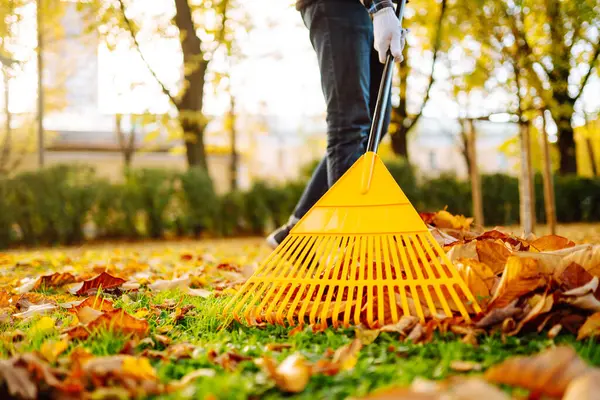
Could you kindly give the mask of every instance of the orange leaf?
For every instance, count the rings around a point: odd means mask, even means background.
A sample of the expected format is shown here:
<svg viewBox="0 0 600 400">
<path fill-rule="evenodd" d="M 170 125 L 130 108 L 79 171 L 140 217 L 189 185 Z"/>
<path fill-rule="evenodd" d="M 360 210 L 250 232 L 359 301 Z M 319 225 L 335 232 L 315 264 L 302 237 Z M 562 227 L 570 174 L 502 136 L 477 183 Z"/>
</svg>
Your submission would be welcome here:
<svg viewBox="0 0 600 400">
<path fill-rule="evenodd" d="M 590 316 L 589 316 L 583 325 L 579 330 L 577 340 L 581 340 L 590 337 L 598 336 L 600 333 L 600 312 L 597 312 Z"/>
<path fill-rule="evenodd" d="M 74 293 L 78 295 L 93 294 L 100 288 L 104 290 L 106 289 L 118 287 L 127 281 L 121 278 L 115 277 L 103 271 L 101 274 L 90 280 L 84 281 L 82 286 Z"/>
<path fill-rule="evenodd" d="M 593 279 L 593 276 L 590 274 L 582 267 L 580 265 L 573 262 L 571 263 L 565 268 L 557 279 L 560 284 L 562 289 L 566 291 L 583 286 Z"/>
<path fill-rule="evenodd" d="M 96 330 L 110 330 L 139 337 L 145 336 L 149 330 L 149 325 L 147 321 L 135 318 L 121 309 L 114 309 L 114 310 L 103 313 L 85 325 L 79 325 L 65 331 L 70 338 L 84 339 L 88 337 L 90 333 Z"/>
<path fill-rule="evenodd" d="M 541 315 L 550 312 L 554 304 L 554 297 L 551 295 L 545 295 L 536 295 L 530 300 L 530 304 L 532 307 L 528 314 L 521 320 L 517 326 L 514 331 L 510 332 L 509 336 L 515 335 L 520 332 L 523 327 L 529 322 Z"/>
<path fill-rule="evenodd" d="M 529 258 L 514 256 L 508 258 L 501 280 L 491 301 L 488 308 L 502 308 L 509 304 L 514 300 L 525 294 L 528 294 L 546 283 L 546 280 L 539 270 L 537 260 Z"/>
<path fill-rule="evenodd" d="M 31 290 L 37 290 L 45 288 L 54 288 L 58 287 L 75 282 L 76 278 L 72 274 L 68 273 L 53 273 L 53 274 L 40 277 L 35 284 Z"/>
<path fill-rule="evenodd" d="M 488 240 L 476 241 L 476 251 L 480 261 L 490 267 L 495 275 L 499 273 L 504 269 L 507 260 L 511 253 L 503 244 Z"/>
<path fill-rule="evenodd" d="M 284 392 L 297 393 L 302 392 L 305 388 L 310 380 L 312 374 L 312 370 L 311 366 L 303 356 L 298 353 L 294 353 L 286 358 L 282 363 L 277 366 L 275 362 L 272 358 L 264 356 L 260 359 L 260 363 L 264 368 L 269 376 L 274 380 L 278 388 Z"/>
<path fill-rule="evenodd" d="M 567 238 L 556 235 L 547 235 L 534 240 L 530 245 L 541 252 L 548 251 L 553 251 L 568 248 L 575 246 L 575 243 Z"/>
<path fill-rule="evenodd" d="M 17 301 L 18 301 L 20 296 L 18 295 L 12 295 L 9 293 L 5 291 L 0 291 L 0 308 L 2 308 L 12 306 L 16 306 Z"/>
<path fill-rule="evenodd" d="M 114 310 L 113 304 L 111 300 L 104 298 L 100 298 L 95 296 L 91 296 L 82 301 L 81 303 L 73 307 L 75 311 L 76 310 L 86 307 L 89 307 L 95 310 L 105 312 Z"/>
<path fill-rule="evenodd" d="M 485 377 L 488 381 L 498 384 L 503 384 L 525 388 L 539 395 L 561 397 L 571 382 L 591 369 L 578 356 L 572 348 L 567 346 L 560 346 L 533 356 L 519 356 L 510 358 L 498 365 L 492 367 L 485 373 Z"/>
</svg>

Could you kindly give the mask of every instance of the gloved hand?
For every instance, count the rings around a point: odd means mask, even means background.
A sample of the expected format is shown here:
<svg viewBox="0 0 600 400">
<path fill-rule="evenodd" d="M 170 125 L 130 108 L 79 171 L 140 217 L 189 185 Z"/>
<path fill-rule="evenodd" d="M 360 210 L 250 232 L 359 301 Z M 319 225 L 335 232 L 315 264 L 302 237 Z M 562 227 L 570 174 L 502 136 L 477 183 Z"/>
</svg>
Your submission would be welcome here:
<svg viewBox="0 0 600 400">
<path fill-rule="evenodd" d="M 396 16 L 392 7 L 386 7 L 376 12 L 373 17 L 374 39 L 374 48 L 378 51 L 380 63 L 385 63 L 388 49 L 390 50 L 396 62 L 403 62 L 403 57 L 402 53 L 406 42 L 406 36 L 408 30 L 401 28 L 400 21 Z"/>
</svg>

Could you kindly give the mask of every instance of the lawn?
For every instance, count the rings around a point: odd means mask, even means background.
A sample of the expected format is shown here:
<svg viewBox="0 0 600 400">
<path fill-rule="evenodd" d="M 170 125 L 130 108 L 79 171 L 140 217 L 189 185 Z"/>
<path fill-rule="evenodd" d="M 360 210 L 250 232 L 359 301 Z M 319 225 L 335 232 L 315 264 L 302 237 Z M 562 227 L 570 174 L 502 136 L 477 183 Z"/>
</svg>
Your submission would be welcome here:
<svg viewBox="0 0 600 400">
<path fill-rule="evenodd" d="M 265 324 L 250 326 L 225 320 L 221 310 L 236 286 L 268 252 L 259 239 L 167 243 L 109 244 L 63 249 L 48 249 L 0 253 L 0 353 L 4 363 L 0 367 L 0 395 L 17 391 L 24 398 L 61 395 L 76 398 L 126 398 L 133 397 L 216 399 L 277 398 L 336 399 L 365 396 L 377 389 L 409 385 L 423 379 L 441 381 L 456 375 L 480 375 L 490 367 L 516 355 L 531 355 L 562 344 L 571 346 L 589 367 L 600 366 L 600 348 L 593 337 L 582 340 L 563 329 L 557 336 L 534 332 L 505 335 L 501 331 L 478 335 L 475 340 L 467 340 L 463 333 L 436 331 L 431 339 L 413 342 L 397 332 L 381 332 L 374 341 L 366 339 L 362 328 L 314 330 L 309 326 L 300 329 Z M 581 242 L 598 242 L 598 226 L 580 226 L 558 230 L 577 233 Z M 277 365 L 289 356 L 299 353 L 302 357 L 285 376 L 276 374 L 267 365 Z M 503 391 L 519 398 L 528 398 L 528 390 L 500 385 Z M 17 380 L 8 370 L 17 366 L 28 373 Z M 295 394 L 285 391 L 298 385 L 303 389 Z M 104 272 L 119 281 L 97 277 Z M 542 380 L 548 375 L 543 368 L 537 372 Z M 353 348 L 357 336 L 361 341 L 360 349 Z M 397 395 L 388 398 L 414 398 Z M 301 382 L 310 377 L 305 387 Z"/>
</svg>

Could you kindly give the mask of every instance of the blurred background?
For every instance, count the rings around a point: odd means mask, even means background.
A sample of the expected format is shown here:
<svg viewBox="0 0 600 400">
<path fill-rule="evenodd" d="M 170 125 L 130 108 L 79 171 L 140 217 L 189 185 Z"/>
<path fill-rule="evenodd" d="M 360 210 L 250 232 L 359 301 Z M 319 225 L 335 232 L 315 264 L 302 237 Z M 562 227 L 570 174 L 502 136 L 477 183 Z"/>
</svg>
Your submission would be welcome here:
<svg viewBox="0 0 600 400">
<path fill-rule="evenodd" d="M 0 245 L 74 243 L 87 239 L 213 235 L 260 235 L 287 219 L 316 160 L 323 155 L 326 135 L 325 110 L 316 58 L 300 16 L 291 0 L 0 0 L 1 117 L 0 140 Z M 600 222 L 600 1 L 588 0 L 411 0 L 406 10 L 404 26 L 410 29 L 404 62 L 395 68 L 392 126 L 379 152 L 397 180 L 419 211 L 433 211 L 447 207 L 450 212 L 474 216 L 477 225 L 521 224 L 525 232 L 533 232 L 537 223 Z"/>
</svg>

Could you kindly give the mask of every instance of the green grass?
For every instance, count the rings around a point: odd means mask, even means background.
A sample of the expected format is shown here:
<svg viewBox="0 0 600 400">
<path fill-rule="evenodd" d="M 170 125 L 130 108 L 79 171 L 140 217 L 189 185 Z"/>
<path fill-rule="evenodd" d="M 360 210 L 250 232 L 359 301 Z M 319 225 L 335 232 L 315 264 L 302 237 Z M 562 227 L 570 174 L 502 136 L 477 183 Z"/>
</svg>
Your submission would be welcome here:
<svg viewBox="0 0 600 400">
<path fill-rule="evenodd" d="M 320 359 L 328 348 L 335 349 L 352 341 L 355 336 L 353 329 L 329 330 L 314 334 L 309 327 L 296 335 L 288 336 L 289 328 L 278 326 L 268 326 L 264 328 L 253 328 L 234 323 L 220 331 L 221 313 L 227 299 L 219 298 L 206 299 L 183 296 L 179 292 L 173 291 L 150 296 L 145 294 L 121 296 L 114 304 L 133 314 L 141 309 L 181 300 L 180 306 L 194 306 L 183 319 L 175 322 L 172 317 L 173 310 L 161 310 L 159 315 L 148 315 L 152 334 L 160 333 L 171 338 L 173 344 L 185 342 L 195 345 L 197 349 L 192 358 L 166 361 L 151 360 L 162 382 L 178 379 L 197 368 L 210 368 L 216 371 L 216 376 L 198 378 L 191 389 L 162 397 L 170 399 L 185 398 L 201 399 L 211 395 L 219 399 L 236 399 L 259 398 L 339 399 L 366 394 L 375 389 L 391 385 L 410 384 L 415 378 L 442 379 L 454 373 L 449 367 L 453 360 L 466 360 L 478 362 L 487 368 L 513 355 L 535 353 L 552 345 L 566 343 L 572 345 L 585 360 L 594 365 L 600 365 L 600 348 L 592 341 L 576 342 L 573 335 L 561 335 L 552 341 L 542 334 L 506 338 L 505 342 L 498 337 L 481 337 L 478 348 L 465 344 L 452 334 L 437 337 L 430 343 L 422 345 L 400 342 L 396 334 L 382 333 L 375 342 L 364 347 L 361 351 L 355 368 L 331 377 L 322 375 L 313 376 L 304 392 L 294 395 L 283 394 L 252 361 L 242 361 L 232 373 L 208 361 L 208 352 L 214 349 L 220 354 L 230 350 L 252 357 L 269 355 L 280 361 L 293 352 L 299 351 L 312 362 Z M 29 321 L 0 327 L 0 331 L 19 329 L 26 333 L 26 339 L 18 343 L 0 343 L 0 352 L 3 358 L 16 351 L 21 352 L 39 350 L 45 340 L 58 339 L 59 331 L 34 332 L 30 329 L 42 318 L 37 317 Z M 84 341 L 71 343 L 66 354 L 77 347 L 83 347 L 98 356 L 118 354 L 129 338 L 110 332 L 98 332 Z M 267 351 L 266 345 L 271 343 L 288 343 L 293 346 L 280 352 Z M 71 321 L 67 312 L 59 311 L 51 316 L 66 325 Z M 156 349 L 161 350 L 165 346 L 158 345 Z"/>
</svg>

